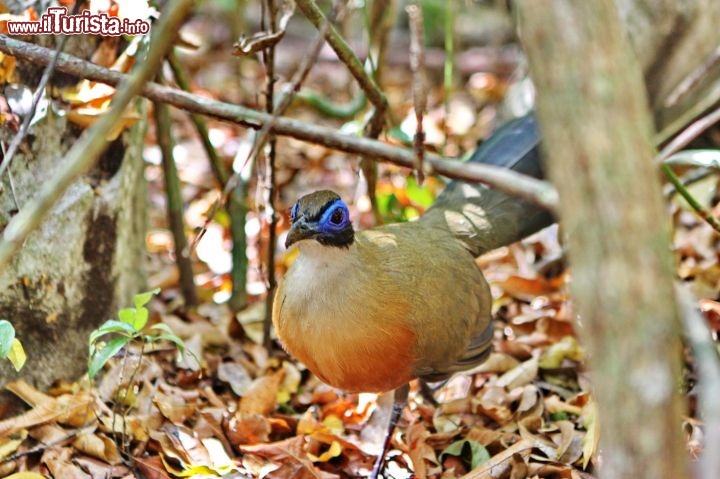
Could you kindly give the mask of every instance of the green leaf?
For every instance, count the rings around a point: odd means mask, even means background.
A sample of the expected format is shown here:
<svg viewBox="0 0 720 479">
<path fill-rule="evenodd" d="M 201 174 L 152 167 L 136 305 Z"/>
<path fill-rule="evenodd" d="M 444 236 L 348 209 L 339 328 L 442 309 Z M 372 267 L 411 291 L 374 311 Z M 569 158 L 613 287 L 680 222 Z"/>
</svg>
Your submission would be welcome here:
<svg viewBox="0 0 720 479">
<path fill-rule="evenodd" d="M 118 313 L 118 317 L 121 322 L 132 326 L 135 322 L 136 312 L 136 308 L 122 308 Z M 133 330 L 137 331 L 134 327 Z"/>
<path fill-rule="evenodd" d="M 130 337 L 134 336 L 137 332 L 131 325 L 126 323 L 115 320 L 108 320 L 95 330 L 91 332 L 88 342 L 89 344 L 93 344 L 101 337 L 107 334 L 113 333 L 120 334 Z"/>
<path fill-rule="evenodd" d="M 139 309 L 147 304 L 151 300 L 153 296 L 157 294 L 161 291 L 160 288 L 155 288 L 154 290 L 138 294 L 133 297 L 133 301 L 135 306 L 135 308 Z"/>
<path fill-rule="evenodd" d="M 7 357 L 12 364 L 16 371 L 20 371 L 24 365 L 26 361 L 26 355 L 23 347 L 20 341 L 16 338 L 14 338 L 9 352 L 7 355 Z"/>
<path fill-rule="evenodd" d="M 407 179 L 406 193 L 411 202 L 425 209 L 429 208 L 435 200 L 431 192 L 427 188 L 419 186 L 414 176 L 410 175 Z"/>
<path fill-rule="evenodd" d="M 15 329 L 9 321 L 5 320 L 0 320 L 0 358 L 8 357 L 15 337 Z"/>
<path fill-rule="evenodd" d="M 88 366 L 88 374 L 91 379 L 95 377 L 97 374 L 108 361 L 111 358 L 121 350 L 132 338 L 122 336 L 111 340 L 101 349 L 93 355 Z"/>
<path fill-rule="evenodd" d="M 394 193 L 390 193 L 377 196 L 378 209 L 383 218 L 391 222 L 398 222 L 405 221 L 406 219 L 403 214 L 403 208 L 398 198 Z"/>
<path fill-rule="evenodd" d="M 559 411 L 557 412 L 551 413 L 549 417 L 551 421 L 555 421 L 566 420 L 570 417 L 568 413 L 564 411 Z"/>
<path fill-rule="evenodd" d="M 147 308 L 143 307 L 139 307 L 136 312 L 134 320 L 132 324 L 136 331 L 140 331 L 146 326 L 149 316 L 149 312 Z"/>
<path fill-rule="evenodd" d="M 161 334 L 152 336 L 148 336 L 148 340 L 151 342 L 155 342 L 165 340 L 172 342 L 177 348 L 181 354 L 184 354 L 185 348 L 184 341 L 174 334 L 170 333 L 171 334 Z"/>
<path fill-rule="evenodd" d="M 464 439 L 455 442 L 449 445 L 440 455 L 440 460 L 443 461 L 445 456 L 449 455 L 461 458 L 472 470 L 490 459 L 490 455 L 486 448 L 477 441 Z"/>
<path fill-rule="evenodd" d="M 155 331 L 161 331 L 170 334 L 174 335 L 175 334 L 172 330 L 167 324 L 163 323 L 159 323 L 150 327 L 149 329 Z"/>
<path fill-rule="evenodd" d="M 413 139 L 404 131 L 398 126 L 391 128 L 388 132 L 388 136 L 393 139 L 397 140 L 406 146 L 413 146 Z"/>
</svg>

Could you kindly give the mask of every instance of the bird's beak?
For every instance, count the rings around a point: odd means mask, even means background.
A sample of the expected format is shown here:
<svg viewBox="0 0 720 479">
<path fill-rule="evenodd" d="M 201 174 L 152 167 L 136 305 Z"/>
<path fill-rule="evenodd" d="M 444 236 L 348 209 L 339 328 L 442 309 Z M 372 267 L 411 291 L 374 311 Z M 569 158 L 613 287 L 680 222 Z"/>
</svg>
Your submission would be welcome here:
<svg viewBox="0 0 720 479">
<path fill-rule="evenodd" d="M 295 243 L 301 240 L 306 239 L 312 238 L 316 232 L 311 228 L 303 217 L 300 217 L 294 222 L 287 235 L 285 243 L 286 248 L 288 248 Z"/>
</svg>

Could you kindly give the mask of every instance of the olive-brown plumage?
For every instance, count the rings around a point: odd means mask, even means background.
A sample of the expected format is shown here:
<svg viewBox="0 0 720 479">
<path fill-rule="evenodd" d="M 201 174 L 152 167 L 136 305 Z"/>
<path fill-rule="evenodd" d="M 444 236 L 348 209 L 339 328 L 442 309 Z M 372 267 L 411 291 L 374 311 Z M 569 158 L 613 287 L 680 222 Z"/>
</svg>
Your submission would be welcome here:
<svg viewBox="0 0 720 479">
<path fill-rule="evenodd" d="M 489 353 L 493 335 L 490 289 L 473 258 L 489 250 L 517 240 L 551 223 L 551 216 L 535 206 L 482 186 L 456 182 L 450 184 L 431 209 L 417 221 L 354 232 L 346 206 L 335 192 L 324 190 L 300 198 L 291 211 L 292 223 L 285 245 L 298 244 L 299 255 L 288 271 L 276 294 L 273 310 L 273 321 L 279 337 L 285 348 L 328 384 L 350 391 L 380 392 L 398 388 L 414 378 L 440 380 L 458 371 L 468 369 L 482 362 Z M 540 175 L 537 151 L 538 137 L 533 117 L 525 117 L 504 127 L 476 152 L 472 161 L 484 161 L 536 176 Z"/>
<path fill-rule="evenodd" d="M 382 227 L 356 233 L 353 244 L 346 248 L 324 246 L 311 239 L 298 242 L 299 256 L 289 270 L 276 295 L 274 307 L 274 323 L 279 336 L 289 352 L 300 359 L 325 382 L 348 391 L 385 391 L 399 387 L 416 377 L 441 378 L 471 365 L 462 363 L 466 358 L 488 351 L 492 335 L 489 331 L 491 299 L 488 286 L 470 254 L 445 228 L 432 226 L 423 221 Z"/>
</svg>

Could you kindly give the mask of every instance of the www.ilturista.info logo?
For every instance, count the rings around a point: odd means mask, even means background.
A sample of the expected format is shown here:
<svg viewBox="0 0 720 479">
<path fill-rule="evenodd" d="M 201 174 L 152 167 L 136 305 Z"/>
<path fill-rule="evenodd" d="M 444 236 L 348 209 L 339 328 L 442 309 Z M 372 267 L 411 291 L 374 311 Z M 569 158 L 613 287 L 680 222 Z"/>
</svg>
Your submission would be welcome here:
<svg viewBox="0 0 720 479">
<path fill-rule="evenodd" d="M 7 21 L 7 30 L 10 35 L 64 34 L 94 34 L 108 36 L 148 34 L 151 25 L 147 20 L 120 18 L 101 13 L 93 14 L 88 9 L 77 15 L 67 15 L 67 7 L 50 7 L 41 17 L 39 21 Z"/>
</svg>

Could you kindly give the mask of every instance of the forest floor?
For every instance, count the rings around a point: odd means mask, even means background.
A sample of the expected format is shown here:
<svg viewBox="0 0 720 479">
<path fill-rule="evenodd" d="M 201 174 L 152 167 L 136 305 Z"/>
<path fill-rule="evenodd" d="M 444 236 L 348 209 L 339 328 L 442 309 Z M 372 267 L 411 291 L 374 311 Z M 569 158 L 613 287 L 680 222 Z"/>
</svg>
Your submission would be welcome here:
<svg viewBox="0 0 720 479">
<path fill-rule="evenodd" d="M 183 305 L 167 221 L 160 155 L 151 124 L 145 150 L 150 198 L 150 230 L 147 237 L 150 288 L 162 288 L 150 305 L 152 324 L 164 323 L 185 342 L 186 354 L 180 359 L 170 343 L 150 348 L 134 345 L 110 361 L 96 382 L 59 383 L 46 392 L 17 381 L 8 388 L 33 406 L 25 414 L 0 422 L 3 431 L 17 431 L 1 450 L 0 476 L 23 470 L 57 478 L 151 478 L 194 477 L 343 478 L 367 476 L 382 442 L 391 396 L 347 394 L 323 384 L 302 365 L 284 353 L 276 341 L 269 352 L 262 344 L 268 252 L 267 164 L 256 164 L 249 188 L 248 239 L 248 307 L 234 315 L 226 304 L 230 291 L 230 239 L 226 213 L 218 213 L 194 251 L 193 264 L 200 303 L 191 309 Z M 436 405 L 426 401 L 415 384 L 393 439 L 385 473 L 392 478 L 591 478 L 603 457 L 597 442 L 602 421 L 596 414 L 584 353 L 577 334 L 582 325 L 574 315 L 568 287 L 570 276 L 555 225 L 521 242 L 489 253 L 476 260 L 493 289 L 495 329 L 494 351 L 487 362 L 472 372 L 458 374 L 435 392 Z M 449 157 L 469 152 L 496 127 L 519 84 L 520 56 L 513 45 L 458 50 L 454 91 L 447 96 L 442 87 L 442 48 L 429 49 L 428 112 L 425 123 L 428 148 Z M 280 137 L 277 141 L 279 245 L 289 226 L 288 211 L 297 196 L 321 188 L 332 188 L 347 200 L 356 226 L 371 227 L 375 219 L 358 173 L 358 159 L 320 146 Z M 260 109 L 264 71 L 260 61 L 231 57 L 230 30 L 213 11 L 189 24 L 187 34 L 203 39 L 205 49 L 180 55 L 192 78 L 194 92 Z M 720 303 L 715 302 L 720 274 L 716 236 L 682 202 L 668 199 L 668 214 L 674 218 L 678 276 L 691 284 L 715 333 L 720 327 Z M 174 153 L 182 182 L 187 231 L 191 240 L 203 224 L 219 192 L 198 136 L 184 111 L 172 110 Z M 411 171 L 385 164 L 379 170 L 378 198 L 385 221 L 405 221 L 422 214 L 442 188 L 444 180 L 432 177 L 419 187 Z M 388 58 L 382 88 L 389 98 L 394 134 L 382 137 L 390 142 L 415 133 L 408 59 L 396 47 Z M 325 49 L 304 86 L 335 102 L 348 102 L 357 91 L 347 71 Z M 210 139 L 229 168 L 250 150 L 253 139 L 246 128 L 210 121 Z M 305 104 L 295 104 L 286 115 L 352 133 L 362 131 L 363 113 L 348 119 L 330 119 Z M 690 455 L 698 455 L 703 430 L 694 416 L 694 371 L 689 352 L 684 387 L 690 404 L 685 425 Z M 279 79 L 288 78 L 307 45 L 309 36 L 282 41 L 277 57 Z M 280 278 L 294 256 L 279 246 L 275 269 Z M 697 186 L 715 194 L 715 180 Z"/>
</svg>

